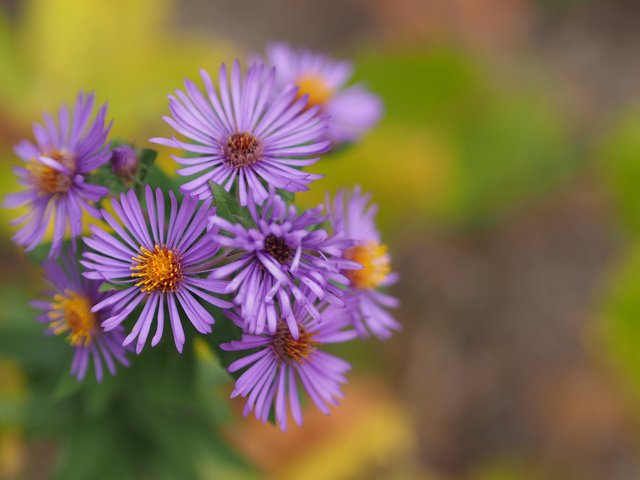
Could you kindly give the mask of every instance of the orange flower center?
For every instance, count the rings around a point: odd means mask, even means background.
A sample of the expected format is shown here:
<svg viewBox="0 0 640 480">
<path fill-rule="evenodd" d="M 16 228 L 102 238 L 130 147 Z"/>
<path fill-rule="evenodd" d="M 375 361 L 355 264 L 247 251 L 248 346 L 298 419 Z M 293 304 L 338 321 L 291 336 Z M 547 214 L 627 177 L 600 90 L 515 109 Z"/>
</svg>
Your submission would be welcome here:
<svg viewBox="0 0 640 480">
<path fill-rule="evenodd" d="M 347 270 L 345 273 L 355 287 L 362 289 L 370 289 L 378 287 L 385 279 L 390 272 L 390 260 L 387 251 L 387 246 L 374 241 L 370 241 L 350 248 L 345 251 L 345 257 L 362 265 L 364 267 L 359 270 Z"/>
<path fill-rule="evenodd" d="M 281 320 L 278 323 L 275 335 L 273 340 L 272 347 L 278 359 L 282 362 L 290 363 L 294 361 L 299 363 L 303 363 L 317 350 L 317 346 L 321 343 L 311 339 L 316 333 L 309 333 L 301 326 L 299 326 L 299 340 L 293 338 L 285 321 Z"/>
<path fill-rule="evenodd" d="M 179 287 L 183 277 L 183 271 L 181 263 L 181 257 L 172 250 L 156 244 L 153 250 L 149 250 L 144 247 L 140 247 L 141 254 L 131 259 L 136 263 L 130 267 L 133 272 L 130 276 L 141 279 L 135 285 L 140 288 L 142 292 L 148 292 L 159 291 L 163 293 L 173 292 Z"/>
<path fill-rule="evenodd" d="M 299 88 L 296 99 L 297 100 L 307 94 L 309 95 L 306 109 L 309 109 L 317 105 L 323 106 L 333 95 L 333 90 L 322 77 L 312 74 L 303 75 L 297 79 L 296 83 Z"/>
<path fill-rule="evenodd" d="M 50 327 L 56 335 L 68 332 L 67 341 L 73 346 L 86 346 L 90 345 L 95 335 L 95 331 L 97 324 L 96 314 L 91 311 L 92 304 L 89 299 L 85 296 L 69 290 L 65 290 L 63 294 L 56 294 L 53 299 L 52 308 L 48 315 L 51 321 Z"/>
<path fill-rule="evenodd" d="M 63 194 L 68 192 L 72 184 L 72 176 L 45 165 L 33 159 L 27 167 L 30 177 L 33 180 L 41 195 L 48 195 Z M 64 150 L 60 151 L 54 150 L 45 156 L 47 156 L 59 162 L 68 168 L 73 172 L 76 167 L 75 159 L 72 154 Z"/>
</svg>

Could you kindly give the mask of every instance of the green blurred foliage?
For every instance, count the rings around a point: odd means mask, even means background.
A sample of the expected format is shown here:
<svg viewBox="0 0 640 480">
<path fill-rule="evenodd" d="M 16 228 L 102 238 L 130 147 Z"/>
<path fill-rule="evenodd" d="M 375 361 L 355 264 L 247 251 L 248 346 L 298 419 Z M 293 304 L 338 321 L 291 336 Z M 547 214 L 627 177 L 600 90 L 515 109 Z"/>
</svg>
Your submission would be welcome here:
<svg viewBox="0 0 640 480">
<path fill-rule="evenodd" d="M 636 402 L 640 402 L 640 350 L 637 343 L 640 338 L 640 109 L 631 108 L 613 122 L 609 129 L 597 143 L 594 155 L 597 161 L 597 172 L 603 177 L 613 204 L 617 222 L 621 227 L 622 237 L 626 243 L 625 248 L 604 294 L 601 320 L 597 325 L 596 335 L 601 336 L 607 358 L 611 360 L 619 374 L 621 382 L 631 389 Z"/>
<path fill-rule="evenodd" d="M 634 110 L 620 118 L 603 138 L 595 154 L 597 158 L 599 171 L 603 174 L 615 203 L 616 211 L 627 232 L 635 237 L 640 233 L 640 112 Z"/>
<path fill-rule="evenodd" d="M 623 377 L 624 383 L 630 387 L 635 397 L 636 401 L 640 402 L 640 348 L 638 348 L 638 339 L 640 339 L 640 244 L 635 244 L 620 263 L 617 270 L 614 274 L 605 296 L 602 311 L 602 321 L 598 323 L 596 332 L 602 339 L 606 349 L 606 353 Z"/>
<path fill-rule="evenodd" d="M 375 200 L 384 205 L 394 205 L 394 209 L 382 207 L 380 214 L 382 223 L 391 229 L 406 221 L 457 226 L 485 224 L 526 201 L 540 196 L 571 174 L 581 164 L 572 144 L 571 132 L 560 111 L 540 91 L 525 91 L 500 85 L 463 52 L 435 49 L 412 53 L 391 51 L 364 54 L 357 60 L 358 78 L 383 98 L 386 109 L 384 120 L 362 143 L 343 150 L 321 161 L 319 168 L 327 176 L 309 192 L 299 196 L 307 206 L 322 201 L 322 192 L 358 183 L 375 193 Z"/>
</svg>

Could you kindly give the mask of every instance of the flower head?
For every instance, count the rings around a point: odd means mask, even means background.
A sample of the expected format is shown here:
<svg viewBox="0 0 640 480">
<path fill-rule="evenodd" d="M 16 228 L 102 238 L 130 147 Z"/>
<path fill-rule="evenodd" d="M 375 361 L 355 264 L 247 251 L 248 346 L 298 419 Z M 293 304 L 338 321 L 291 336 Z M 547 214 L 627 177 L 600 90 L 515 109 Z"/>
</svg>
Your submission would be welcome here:
<svg viewBox="0 0 640 480">
<path fill-rule="evenodd" d="M 337 404 L 337 398 L 343 397 L 339 386 L 347 381 L 344 375 L 350 368 L 349 364 L 341 359 L 322 351 L 323 345 L 351 340 L 356 336 L 355 331 L 346 329 L 340 313 L 344 307 L 334 308 L 325 304 L 318 307 L 322 314 L 320 319 L 313 318 L 304 308 L 296 307 L 294 313 L 297 322 L 299 335 L 294 337 L 285 321 L 280 319 L 274 332 L 259 335 L 243 334 L 241 340 L 220 345 L 222 349 L 228 351 L 253 351 L 244 357 L 232 363 L 228 368 L 231 373 L 247 368 L 237 380 L 231 396 L 248 397 L 244 411 L 245 417 L 253 410 L 256 418 L 266 423 L 271 411 L 275 406 L 275 416 L 281 429 L 286 431 L 288 410 L 298 425 L 302 425 L 302 413 L 298 393 L 298 381 L 322 413 L 329 414 L 328 404 Z M 231 314 L 231 318 L 241 325 L 242 320 Z"/>
<path fill-rule="evenodd" d="M 139 159 L 135 149 L 130 145 L 124 144 L 117 147 L 112 150 L 110 160 L 113 172 L 125 181 L 130 181 L 134 178 L 139 166 Z"/>
<path fill-rule="evenodd" d="M 319 298 L 334 303 L 341 304 L 342 289 L 338 286 L 350 282 L 339 270 L 360 268 L 357 263 L 342 258 L 343 250 L 351 246 L 353 242 L 332 236 L 321 227 L 327 217 L 322 215 L 322 206 L 299 214 L 294 206 L 286 204 L 273 190 L 260 211 L 251 203 L 249 207 L 254 224 L 253 228 L 233 223 L 214 215 L 211 220 L 213 241 L 232 250 L 229 263 L 212 271 L 215 278 L 225 278 L 230 275 L 235 275 L 228 285 L 228 292 L 235 292 L 235 303 L 240 307 L 245 330 L 250 333 L 262 333 L 265 329 L 271 333 L 276 331 L 279 319 L 284 319 L 289 326 L 294 337 L 298 337 L 297 324 L 292 308 L 291 294 L 295 303 L 302 305 L 315 319 L 320 317 L 312 299 L 303 293 L 303 287 Z"/>
<path fill-rule="evenodd" d="M 307 97 L 296 99 L 297 89 L 293 86 L 281 88 L 274 96 L 275 71 L 266 69 L 261 63 L 254 63 L 243 77 L 237 60 L 233 65 L 229 82 L 226 66 L 222 65 L 219 75 L 219 88 L 215 88 L 207 72 L 201 70 L 206 92 L 206 97 L 190 80 L 185 80 L 186 92 L 176 91 L 174 96 L 169 96 L 171 116 L 164 119 L 179 133 L 194 143 L 185 143 L 174 137 L 170 139 L 156 138 L 150 141 L 199 155 L 194 158 L 173 158 L 185 167 L 178 170 L 178 174 L 197 177 L 182 186 L 182 190 L 206 199 L 211 195 L 208 182 L 215 181 L 229 191 L 236 182 L 241 205 L 246 205 L 249 199 L 248 191 L 259 205 L 269 196 L 264 184 L 294 192 L 307 190 L 309 184 L 320 176 L 304 172 L 298 168 L 318 161 L 317 155 L 328 150 L 329 143 L 321 140 L 327 127 L 326 118 L 317 114 L 318 108 L 306 109 Z"/>
<path fill-rule="evenodd" d="M 284 44 L 271 44 L 267 49 L 267 62 L 276 67 L 277 81 L 279 85 L 295 84 L 299 87 L 298 96 L 308 95 L 308 106 L 318 106 L 329 118 L 329 129 L 327 135 L 335 143 L 357 140 L 377 123 L 382 113 L 382 105 L 378 97 L 372 94 L 360 85 L 348 87 L 346 85 L 352 74 L 352 63 L 345 61 L 336 61 L 325 55 L 304 49 L 296 49 Z"/>
<path fill-rule="evenodd" d="M 351 193 L 344 191 L 338 192 L 333 203 L 329 207 L 333 229 L 341 237 L 356 241 L 355 245 L 344 251 L 344 258 L 359 263 L 363 267 L 358 270 L 347 270 L 343 272 L 351 281 L 345 300 L 354 325 L 359 334 L 364 337 L 372 334 L 383 339 L 391 336 L 392 331 L 401 329 L 400 324 L 385 309 L 398 307 L 397 299 L 379 290 L 391 285 L 397 281 L 398 275 L 391 271 L 391 264 L 386 245 L 382 243 L 374 219 L 377 212 L 377 206 L 369 205 L 371 194 L 362 194 L 358 187 Z"/>
<path fill-rule="evenodd" d="M 112 376 L 116 374 L 116 363 L 129 366 L 122 343 L 124 336 L 121 326 L 108 332 L 102 328 L 101 323 L 103 319 L 111 314 L 110 309 L 97 313 L 92 311 L 93 306 L 107 298 L 108 294 L 100 293 L 98 289 L 100 282 L 83 278 L 79 272 L 76 259 L 65 253 L 60 264 L 52 259 L 44 263 L 46 279 L 52 290 L 46 293 L 48 299 L 31 302 L 33 306 L 41 310 L 38 320 L 49 325 L 48 334 L 63 335 L 74 350 L 71 372 L 79 381 L 85 377 L 89 364 L 93 360 L 96 378 L 99 383 L 103 377 L 103 362 Z"/>
<path fill-rule="evenodd" d="M 35 124 L 33 130 L 36 142 L 23 141 L 16 145 L 15 152 L 27 164 L 14 169 L 26 190 L 6 196 L 4 206 L 11 208 L 25 205 L 29 208 L 27 213 L 15 220 L 13 224 L 24 224 L 13 238 L 16 243 L 30 250 L 36 247 L 42 240 L 49 225 L 53 223 L 53 234 L 50 256 L 58 252 L 65 234 L 69 230 L 72 238 L 80 236 L 82 228 L 82 212 L 86 211 L 99 219 L 99 211 L 92 205 L 109 193 L 106 187 L 87 183 L 86 175 L 109 160 L 109 154 L 105 144 L 110 125 L 105 128 L 106 105 L 102 106 L 91 123 L 90 119 L 94 104 L 94 95 L 79 93 L 71 116 L 66 104 L 58 110 L 58 125 L 48 113 L 44 115 L 45 125 Z"/>
<path fill-rule="evenodd" d="M 115 233 L 111 235 L 98 227 L 92 226 L 92 236 L 83 240 L 95 252 L 85 252 L 81 262 L 88 270 L 83 274 L 88 278 L 125 286 L 125 288 L 94 306 L 92 311 L 101 311 L 115 304 L 122 305 L 118 312 L 106 318 L 102 326 L 108 331 L 122 323 L 139 304 L 144 306 L 131 331 L 124 341 L 125 346 L 137 339 L 136 350 L 139 354 L 145 345 L 153 321 L 157 323 L 156 332 L 151 342 L 152 346 L 158 345 L 163 333 L 166 306 L 177 350 L 182 351 L 185 338 L 178 307 L 182 310 L 199 333 L 209 333 L 215 320 L 196 298 L 225 309 L 231 307 L 230 303 L 213 295 L 225 292 L 226 282 L 202 277 L 211 270 L 212 261 L 219 247 L 204 235 L 209 217 L 213 212 L 210 198 L 199 206 L 198 198 L 186 196 L 179 207 L 173 192 L 169 192 L 170 212 L 167 223 L 165 212 L 165 197 L 159 188 L 154 193 L 148 185 L 145 190 L 146 216 L 133 189 L 120 195 L 120 201 L 113 199 L 112 204 L 120 223 L 108 211 L 102 210 L 103 217 Z"/>
</svg>

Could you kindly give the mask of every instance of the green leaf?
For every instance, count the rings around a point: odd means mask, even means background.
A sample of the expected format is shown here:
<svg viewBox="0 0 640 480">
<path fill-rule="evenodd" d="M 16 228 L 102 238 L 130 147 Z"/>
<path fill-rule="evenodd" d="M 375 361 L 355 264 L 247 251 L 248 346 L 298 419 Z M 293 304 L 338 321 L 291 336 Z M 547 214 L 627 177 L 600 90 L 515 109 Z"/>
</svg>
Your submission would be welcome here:
<svg viewBox="0 0 640 480">
<path fill-rule="evenodd" d="M 182 199 L 183 195 L 180 190 L 180 183 L 174 178 L 169 177 L 155 162 L 149 166 L 143 179 L 136 187 L 139 196 L 145 186 L 149 185 L 153 188 L 161 188 L 166 193 L 169 191 L 173 191 L 177 198 Z M 150 155 L 147 161 L 150 161 Z"/>
<path fill-rule="evenodd" d="M 286 202 L 289 204 L 293 204 L 295 200 L 295 194 L 292 192 L 282 189 L 277 189 L 276 191 L 281 198 Z"/>
<path fill-rule="evenodd" d="M 29 252 L 25 252 L 26 257 L 32 262 L 36 264 L 41 264 L 47 259 L 49 252 L 51 248 L 51 242 L 46 242 L 39 245 Z"/>
<path fill-rule="evenodd" d="M 157 156 L 157 151 L 150 149 L 146 148 L 138 151 L 137 152 L 139 159 L 139 166 L 134 179 L 134 184 L 137 186 L 141 186 L 144 182 L 151 169 L 155 163 Z"/>
<path fill-rule="evenodd" d="M 106 282 L 104 282 L 98 287 L 99 292 L 120 291 L 125 289 L 132 285 L 128 284 L 114 284 Z"/>
<path fill-rule="evenodd" d="M 57 384 L 53 393 L 53 399 L 60 400 L 76 394 L 84 389 L 85 387 L 84 383 L 77 380 L 76 377 L 72 376 L 68 370 L 65 370 L 62 374 Z"/>
<path fill-rule="evenodd" d="M 216 320 L 215 330 L 216 334 L 204 337 L 209 343 L 218 359 L 225 370 L 232 378 L 238 378 L 239 374 L 238 372 L 231 374 L 226 369 L 232 362 L 244 356 L 245 352 L 224 351 L 220 347 L 221 344 L 240 339 L 242 335 L 242 330 L 234 324 L 231 320 L 226 317 L 221 309 L 210 304 L 204 305 L 207 310 Z"/>
<path fill-rule="evenodd" d="M 233 223 L 239 223 L 248 228 L 253 227 L 254 223 L 249 213 L 248 209 L 241 207 L 235 197 L 233 196 L 222 187 L 214 182 L 209 182 L 214 199 L 215 206 L 217 207 L 217 215 Z"/>
</svg>

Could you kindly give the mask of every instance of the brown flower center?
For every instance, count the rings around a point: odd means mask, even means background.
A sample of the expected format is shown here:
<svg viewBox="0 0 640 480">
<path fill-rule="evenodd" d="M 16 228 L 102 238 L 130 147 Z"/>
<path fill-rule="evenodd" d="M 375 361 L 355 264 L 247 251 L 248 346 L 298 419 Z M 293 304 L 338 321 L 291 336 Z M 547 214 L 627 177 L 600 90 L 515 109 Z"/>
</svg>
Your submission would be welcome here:
<svg viewBox="0 0 640 480">
<path fill-rule="evenodd" d="M 235 133 L 229 136 L 223 146 L 223 152 L 228 162 L 235 167 L 244 167 L 253 165 L 263 159 L 263 148 L 261 142 L 255 137 L 249 133 L 245 132 L 243 133 Z"/>
<path fill-rule="evenodd" d="M 319 342 L 312 339 L 315 333 L 307 331 L 299 324 L 299 340 L 294 339 L 285 321 L 279 320 L 273 339 L 272 347 L 277 357 L 280 362 L 292 363 L 294 361 L 300 363 L 304 363 L 317 349 Z"/>
<path fill-rule="evenodd" d="M 276 260 L 282 265 L 286 264 L 292 259 L 293 255 L 292 249 L 288 247 L 284 239 L 276 236 L 270 233 L 264 240 L 264 250 L 272 257 Z"/>
</svg>

